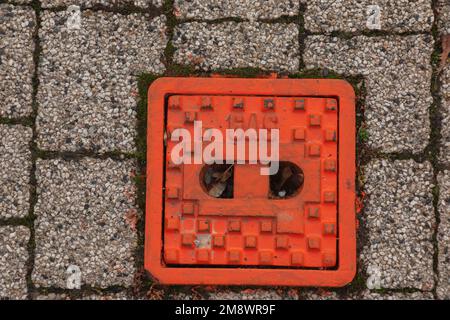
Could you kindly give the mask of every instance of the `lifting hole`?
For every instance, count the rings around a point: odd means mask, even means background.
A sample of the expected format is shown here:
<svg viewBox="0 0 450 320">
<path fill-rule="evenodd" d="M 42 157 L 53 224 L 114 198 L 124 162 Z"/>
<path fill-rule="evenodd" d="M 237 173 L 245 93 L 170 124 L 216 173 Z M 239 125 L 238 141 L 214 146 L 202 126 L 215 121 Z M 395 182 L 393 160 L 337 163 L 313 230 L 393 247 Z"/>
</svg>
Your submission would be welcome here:
<svg viewBox="0 0 450 320">
<path fill-rule="evenodd" d="M 234 196 L 233 190 L 234 184 L 234 164 L 214 164 L 212 165 L 208 165 L 203 168 L 200 174 L 200 182 L 202 187 L 206 193 L 212 197 L 216 198 L 227 199 L 232 199 Z"/>
<path fill-rule="evenodd" d="M 292 198 L 298 195 L 301 191 L 303 187 L 304 183 L 304 174 L 302 170 L 298 166 L 291 162 L 279 162 L 279 169 L 277 174 L 270 176 L 270 184 L 269 199 L 285 199 Z"/>
</svg>

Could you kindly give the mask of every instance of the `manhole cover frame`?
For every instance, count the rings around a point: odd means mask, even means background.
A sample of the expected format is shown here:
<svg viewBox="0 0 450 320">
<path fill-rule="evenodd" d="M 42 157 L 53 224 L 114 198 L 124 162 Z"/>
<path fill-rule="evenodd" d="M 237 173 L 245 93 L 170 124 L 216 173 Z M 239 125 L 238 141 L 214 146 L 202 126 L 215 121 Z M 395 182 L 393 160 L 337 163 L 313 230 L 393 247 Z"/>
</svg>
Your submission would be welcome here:
<svg viewBox="0 0 450 320">
<path fill-rule="evenodd" d="M 344 80 L 330 79 L 249 79 L 227 78 L 159 78 L 152 83 L 148 92 L 147 162 L 145 244 L 144 261 L 145 269 L 162 284 L 185 285 L 201 284 L 206 285 L 258 285 L 281 286 L 316 286 L 341 287 L 352 281 L 356 273 L 356 231 L 355 198 L 356 123 L 355 114 L 355 94 L 352 86 Z M 338 157 L 339 172 L 338 177 L 338 201 L 337 206 L 339 231 L 337 257 L 338 267 L 333 270 L 246 267 L 242 268 L 191 266 L 166 266 L 163 257 L 163 228 L 164 214 L 163 210 L 164 194 L 164 142 L 167 98 L 172 95 L 214 95 L 319 97 L 336 98 L 338 102 L 338 126 L 339 130 Z"/>
</svg>

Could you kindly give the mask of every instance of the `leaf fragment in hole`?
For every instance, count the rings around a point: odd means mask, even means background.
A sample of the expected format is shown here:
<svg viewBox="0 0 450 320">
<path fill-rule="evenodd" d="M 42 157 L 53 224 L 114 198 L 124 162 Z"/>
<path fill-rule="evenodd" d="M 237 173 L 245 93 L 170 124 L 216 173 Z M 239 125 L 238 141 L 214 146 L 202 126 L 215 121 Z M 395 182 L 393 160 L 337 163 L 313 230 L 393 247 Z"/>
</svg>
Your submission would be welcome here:
<svg viewBox="0 0 450 320">
<path fill-rule="evenodd" d="M 291 168 L 291 167 L 288 166 L 283 168 L 281 180 L 278 186 L 278 189 L 280 189 L 286 184 L 287 180 L 293 176 L 294 174 L 294 173 Z"/>
<path fill-rule="evenodd" d="M 216 198 L 220 198 L 224 192 L 226 188 L 227 184 L 225 182 L 221 182 L 221 181 L 219 182 L 214 184 L 212 188 L 209 191 L 209 195 Z"/>
<path fill-rule="evenodd" d="M 219 198 L 222 196 L 226 189 L 228 180 L 232 177 L 232 170 L 231 170 L 234 166 L 235 165 L 231 165 L 223 172 L 211 172 L 210 180 L 212 188 L 207 192 L 213 197 Z M 214 182 L 211 180 L 214 179 Z"/>
<path fill-rule="evenodd" d="M 217 180 L 220 180 L 221 179 L 223 174 L 219 172 L 214 172 L 212 175 L 213 178 Z"/>
<path fill-rule="evenodd" d="M 235 165 L 231 165 L 222 175 L 220 179 L 221 182 L 225 182 L 229 180 L 231 178 L 232 174 L 232 170 L 231 170 L 234 166 Z"/>
</svg>

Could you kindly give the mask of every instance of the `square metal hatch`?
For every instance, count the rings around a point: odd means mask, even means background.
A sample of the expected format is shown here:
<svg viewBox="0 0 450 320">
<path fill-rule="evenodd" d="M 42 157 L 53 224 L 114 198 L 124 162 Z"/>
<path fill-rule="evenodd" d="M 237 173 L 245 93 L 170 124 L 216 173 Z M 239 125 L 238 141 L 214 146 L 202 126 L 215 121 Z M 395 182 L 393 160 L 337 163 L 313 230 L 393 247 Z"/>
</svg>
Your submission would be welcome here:
<svg viewBox="0 0 450 320">
<path fill-rule="evenodd" d="M 356 271 L 355 208 L 355 99 L 352 87 L 342 80 L 241 79 L 200 78 L 160 78 L 149 89 L 147 194 L 145 268 L 163 284 L 281 285 L 312 286 L 341 286 L 351 281 Z M 260 165 L 233 164 L 232 192 L 225 198 L 212 198 L 202 180 L 207 166 L 203 164 L 174 164 L 169 157 L 175 144 L 169 137 L 176 128 L 183 128 L 193 133 L 193 121 L 202 121 L 204 129 L 217 128 L 225 134 L 225 129 L 250 128 L 280 129 L 280 161 L 295 166 L 301 173 L 303 181 L 298 190 L 288 197 L 277 197 L 278 189 L 274 193 L 272 179 L 259 173 Z"/>
</svg>

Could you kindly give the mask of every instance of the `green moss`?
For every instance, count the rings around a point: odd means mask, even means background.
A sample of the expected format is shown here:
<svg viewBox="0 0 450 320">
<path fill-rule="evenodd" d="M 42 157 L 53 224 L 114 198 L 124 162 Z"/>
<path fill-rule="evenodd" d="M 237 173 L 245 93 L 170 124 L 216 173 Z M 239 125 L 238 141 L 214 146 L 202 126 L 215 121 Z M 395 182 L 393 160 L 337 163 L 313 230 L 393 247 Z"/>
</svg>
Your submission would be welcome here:
<svg viewBox="0 0 450 320">
<path fill-rule="evenodd" d="M 162 10 L 166 17 L 167 37 L 168 41 L 166 47 L 164 51 L 165 63 L 167 69 L 169 69 L 172 64 L 173 60 L 173 56 L 175 52 L 176 48 L 173 46 L 172 42 L 174 30 L 177 24 L 176 18 L 173 12 L 174 4 L 174 0 L 166 0 L 163 5 Z"/>
<path fill-rule="evenodd" d="M 361 127 L 358 134 L 359 138 L 361 142 L 367 142 L 369 139 L 369 134 L 366 128 L 362 127 Z"/>
<path fill-rule="evenodd" d="M 363 272 L 358 272 L 352 282 L 346 286 L 339 290 L 345 295 L 346 295 L 357 292 L 360 292 L 366 289 L 366 277 L 361 273 Z"/>
<path fill-rule="evenodd" d="M 138 87 L 139 99 L 137 109 L 137 128 L 136 147 L 137 149 L 136 154 L 137 160 L 145 162 L 147 141 L 146 140 L 147 116 L 147 106 L 148 102 L 147 95 L 149 86 L 159 77 L 152 74 L 141 74 L 138 79 Z"/>
<path fill-rule="evenodd" d="M 302 23 L 303 18 L 304 17 L 300 15 L 294 16 L 284 15 L 274 19 L 260 19 L 259 21 L 263 22 L 264 23 L 275 23 L 288 24 L 293 23 L 298 24 Z M 245 21 L 246 20 L 240 19 L 241 21 Z"/>
<path fill-rule="evenodd" d="M 438 66 L 440 64 L 441 58 L 441 53 L 437 51 L 434 51 L 432 54 L 431 58 L 431 62 L 432 66 Z"/>
<path fill-rule="evenodd" d="M 325 69 L 312 69 L 310 70 L 305 70 L 301 72 L 289 75 L 289 78 L 296 79 L 312 79 L 316 78 L 323 79 L 344 79 L 344 77 L 332 71 Z"/>
<path fill-rule="evenodd" d="M 137 109 L 137 134 L 135 142 L 136 146 L 135 158 L 137 159 L 139 170 L 136 175 L 135 180 L 138 195 L 138 199 L 137 201 L 139 206 L 143 211 L 145 208 L 145 179 L 146 165 L 147 135 L 147 127 L 148 89 L 153 82 L 159 77 L 152 74 L 141 74 L 138 79 L 138 85 L 139 99 Z"/>
<path fill-rule="evenodd" d="M 167 76 L 182 77 L 186 77 L 190 76 L 195 75 L 199 76 L 200 74 L 196 71 L 194 66 L 190 65 L 184 65 L 176 64 L 174 63 L 169 66 L 165 74 Z"/>
<path fill-rule="evenodd" d="M 8 118 L 4 118 L 0 117 L 0 124 L 11 125 L 21 125 L 29 127 L 33 127 L 34 125 L 34 118 L 32 117 L 14 118 L 15 119 Z"/>
<path fill-rule="evenodd" d="M 134 157 L 137 161 L 138 167 L 136 175 L 133 179 L 136 187 L 136 203 L 142 213 L 145 215 L 146 195 L 146 162 L 147 140 L 147 121 L 148 99 L 148 90 L 150 86 L 159 76 L 151 74 L 141 74 L 138 78 L 138 88 L 139 98 L 137 106 L 137 134 L 135 139 L 136 149 Z M 144 253 L 144 240 L 145 220 L 143 216 L 138 219 L 136 227 L 138 231 L 138 242 L 136 250 L 135 261 L 136 270 L 142 270 L 144 262 L 143 251 Z M 139 292 L 142 288 L 146 288 L 150 283 L 144 272 L 139 272 L 140 276 L 136 278 L 135 289 Z"/>
<path fill-rule="evenodd" d="M 170 65 L 172 61 L 172 58 L 176 50 L 176 49 L 173 45 L 171 41 L 170 40 L 167 44 L 166 49 L 165 47 L 164 55 L 166 58 L 166 60 L 170 60 L 171 61 L 166 61 L 168 65 Z"/>
<path fill-rule="evenodd" d="M 260 69 L 248 67 L 246 68 L 237 68 L 226 70 L 218 70 L 214 72 L 214 74 L 218 74 L 226 76 L 234 76 L 244 78 L 252 78 L 268 76 L 270 72 L 260 70 Z"/>
</svg>

